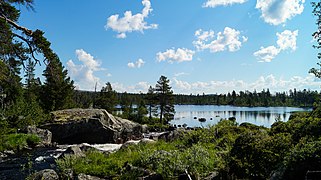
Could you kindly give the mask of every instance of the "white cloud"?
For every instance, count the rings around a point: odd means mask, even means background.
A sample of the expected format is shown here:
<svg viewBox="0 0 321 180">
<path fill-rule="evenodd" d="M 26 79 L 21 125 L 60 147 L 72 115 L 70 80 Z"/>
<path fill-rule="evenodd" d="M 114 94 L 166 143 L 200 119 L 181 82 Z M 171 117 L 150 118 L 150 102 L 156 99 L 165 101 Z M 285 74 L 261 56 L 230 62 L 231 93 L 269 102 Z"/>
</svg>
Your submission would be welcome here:
<svg viewBox="0 0 321 180">
<path fill-rule="evenodd" d="M 204 7 L 208 7 L 213 8 L 217 6 L 226 6 L 234 4 L 241 4 L 246 2 L 248 0 L 206 0 L 208 1 L 204 3 L 203 6 Z"/>
<path fill-rule="evenodd" d="M 76 54 L 77 58 L 82 64 L 78 65 L 73 62 L 73 60 L 69 60 L 67 63 L 67 68 L 70 74 L 71 78 L 75 80 L 75 84 L 79 89 L 84 90 L 93 90 L 97 82 L 98 86 L 101 86 L 100 79 L 94 75 L 94 72 L 103 70 L 105 69 L 101 68 L 101 63 L 93 57 L 93 56 L 86 52 L 82 49 L 78 49 L 77 51 L 76 49 Z"/>
<path fill-rule="evenodd" d="M 149 15 L 152 11 L 151 4 L 150 0 L 143 0 L 142 3 L 144 7 L 141 13 L 138 13 L 133 15 L 131 11 L 127 11 L 125 12 L 123 17 L 119 17 L 119 13 L 111 16 L 107 19 L 107 23 L 105 26 L 106 30 L 110 28 L 114 31 L 118 32 L 117 36 L 115 37 L 120 38 L 125 38 L 127 37 L 126 33 L 135 31 L 139 31 L 143 33 L 144 30 L 151 29 L 157 29 L 159 25 L 155 24 L 148 24 L 145 20 Z"/>
<path fill-rule="evenodd" d="M 296 42 L 298 34 L 298 30 L 292 32 L 288 30 L 286 30 L 281 33 L 277 33 L 277 37 L 278 37 L 277 43 L 279 47 L 281 50 L 292 49 L 293 51 L 296 50 L 297 46 L 296 47 Z"/>
<path fill-rule="evenodd" d="M 174 77 L 176 77 L 182 76 L 189 75 L 189 73 L 181 72 L 180 73 L 176 73 L 175 72 Z"/>
<path fill-rule="evenodd" d="M 138 93 L 142 92 L 143 93 L 147 93 L 148 89 L 150 85 L 148 82 L 139 82 L 133 85 L 125 86 L 124 84 L 116 82 L 112 82 L 114 83 L 111 83 L 114 90 L 116 90 L 118 92 L 123 92 Z"/>
<path fill-rule="evenodd" d="M 213 53 L 227 50 L 231 52 L 237 51 L 241 48 L 242 44 L 248 40 L 248 38 L 244 36 L 240 37 L 240 31 L 234 29 L 226 26 L 223 32 L 218 32 L 215 38 L 214 31 L 212 30 L 208 31 L 204 31 L 200 29 L 195 32 L 195 35 L 197 39 L 196 41 L 193 41 L 194 46 L 199 50 L 203 50 L 208 49 Z M 242 38 L 242 40 L 239 39 Z"/>
<path fill-rule="evenodd" d="M 138 59 L 134 64 L 134 62 L 130 62 L 127 64 L 129 68 L 138 68 L 142 67 L 145 63 L 142 59 Z"/>
<path fill-rule="evenodd" d="M 164 61 L 168 60 L 167 61 L 171 63 L 175 62 L 175 61 L 179 63 L 181 62 L 188 61 L 192 61 L 193 57 L 193 56 L 195 53 L 195 51 L 184 48 L 178 48 L 176 51 L 173 47 L 173 49 L 169 49 L 164 52 L 158 52 L 156 56 L 156 58 L 158 62 Z"/>
<path fill-rule="evenodd" d="M 268 89 L 272 92 L 288 91 L 288 90 L 296 88 L 297 89 L 305 89 L 303 88 L 315 90 L 320 88 L 320 81 L 315 78 L 314 75 L 309 75 L 305 77 L 298 76 L 294 76 L 286 80 L 281 77 L 277 78 L 276 76 L 271 74 L 272 75 L 262 76 L 258 77 L 258 79 L 252 82 L 246 82 L 242 80 L 220 81 L 212 81 L 204 82 L 200 81 L 194 82 L 190 82 L 179 80 L 175 77 L 173 79 L 173 83 L 172 85 L 174 93 L 178 93 L 191 94 L 189 93 L 198 94 L 202 94 L 203 92 L 208 94 L 221 93 L 226 93 L 234 90 L 239 91 L 251 90 L 249 91 Z"/>
<path fill-rule="evenodd" d="M 258 62 L 270 62 L 280 53 L 280 49 L 276 48 L 278 47 L 273 46 L 269 46 L 265 48 L 263 47 L 261 47 L 260 50 L 256 51 L 253 55 L 259 59 L 261 60 Z"/>
<path fill-rule="evenodd" d="M 277 33 L 277 47 L 275 46 L 269 46 L 265 48 L 263 47 L 259 48 L 261 49 L 257 51 L 252 54 L 259 59 L 259 62 L 270 62 L 281 52 L 290 49 L 293 51 L 294 51 L 297 49 L 296 42 L 298 34 L 298 30 L 293 31 L 293 32 L 289 30 L 286 30 L 281 33 Z"/>
<path fill-rule="evenodd" d="M 261 16 L 264 20 L 266 22 L 273 25 L 278 25 L 284 23 L 289 19 L 293 17 L 302 13 L 304 9 L 304 6 L 305 0 L 257 0 L 256 8 L 260 10 L 261 10 L 262 14 Z"/>
</svg>

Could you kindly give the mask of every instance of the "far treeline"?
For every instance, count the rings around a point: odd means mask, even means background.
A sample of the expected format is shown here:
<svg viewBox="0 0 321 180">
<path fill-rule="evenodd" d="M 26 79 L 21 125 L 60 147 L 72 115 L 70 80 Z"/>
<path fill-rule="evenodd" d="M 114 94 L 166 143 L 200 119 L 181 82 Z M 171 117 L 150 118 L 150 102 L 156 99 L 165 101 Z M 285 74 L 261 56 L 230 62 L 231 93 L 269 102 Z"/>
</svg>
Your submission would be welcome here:
<svg viewBox="0 0 321 180">
<path fill-rule="evenodd" d="M 270 93 L 269 89 L 265 90 L 264 89 L 260 92 L 254 91 L 255 92 L 245 91 L 235 92 L 224 94 L 213 94 L 205 95 L 207 94 L 198 95 L 200 94 L 195 95 L 173 94 L 174 104 L 179 105 L 228 105 L 239 106 L 256 107 L 261 106 L 265 107 L 270 106 L 280 106 L 303 107 L 312 107 L 317 105 L 321 96 L 320 92 L 303 89 L 304 90 L 298 90 L 294 89 L 287 92 L 278 92 L 274 94 Z M 142 103 L 142 101 L 146 103 L 148 102 L 148 93 L 129 93 L 125 92 L 123 93 L 115 92 L 115 104 L 121 105 L 127 101 L 133 105 L 138 105 Z M 100 92 L 82 91 L 76 90 L 74 97 L 75 101 L 80 107 L 87 108 L 95 104 L 95 100 L 99 95 Z"/>
</svg>

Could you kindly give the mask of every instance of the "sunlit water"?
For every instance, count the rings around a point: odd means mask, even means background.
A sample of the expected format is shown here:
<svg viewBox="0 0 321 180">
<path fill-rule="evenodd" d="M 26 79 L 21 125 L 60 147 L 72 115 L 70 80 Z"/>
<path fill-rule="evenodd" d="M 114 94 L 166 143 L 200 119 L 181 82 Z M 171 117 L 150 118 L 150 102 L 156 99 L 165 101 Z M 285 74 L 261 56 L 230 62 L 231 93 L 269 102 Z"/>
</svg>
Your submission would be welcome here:
<svg viewBox="0 0 321 180">
<path fill-rule="evenodd" d="M 237 122 L 240 124 L 244 122 L 247 122 L 262 126 L 269 127 L 278 119 L 282 121 L 286 121 L 290 118 L 291 113 L 301 111 L 311 111 L 311 108 L 280 107 L 245 107 L 227 106 L 205 105 L 176 105 L 175 110 L 176 112 L 174 118 L 170 123 L 172 124 L 179 125 L 187 124 L 188 127 L 205 127 L 209 125 L 216 124 L 219 120 L 223 119 L 227 119 L 230 117 L 235 117 Z M 204 118 L 207 120 L 205 122 L 201 122 L 197 119 Z"/>
</svg>

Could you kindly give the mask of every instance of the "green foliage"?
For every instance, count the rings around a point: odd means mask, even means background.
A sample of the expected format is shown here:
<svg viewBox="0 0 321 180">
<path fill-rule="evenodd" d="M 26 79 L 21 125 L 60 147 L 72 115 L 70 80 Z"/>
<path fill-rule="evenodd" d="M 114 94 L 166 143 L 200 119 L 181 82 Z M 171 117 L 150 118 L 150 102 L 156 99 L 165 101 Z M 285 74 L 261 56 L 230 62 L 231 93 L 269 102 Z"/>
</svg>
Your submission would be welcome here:
<svg viewBox="0 0 321 180">
<path fill-rule="evenodd" d="M 73 81 L 68 77 L 67 70 L 65 70 L 62 64 L 56 55 L 54 55 L 52 60 L 51 58 L 50 61 L 45 70 L 43 75 L 45 76 L 46 80 L 42 88 L 41 100 L 42 106 L 46 112 L 62 109 L 70 108 L 74 106 L 73 97 L 74 90 Z"/>
<path fill-rule="evenodd" d="M 290 152 L 289 156 L 286 157 L 285 160 L 284 166 L 286 167 L 282 178 L 285 179 L 305 179 L 306 173 L 308 171 L 320 171 L 321 163 L 321 141 L 310 141 L 310 142 L 302 138 L 301 142 L 296 145 Z"/>
<path fill-rule="evenodd" d="M 39 143 L 40 142 L 40 138 L 38 136 L 29 134 L 9 134 L 1 137 L 1 142 L 2 142 L 0 146 L 0 151 L 7 150 L 12 150 L 17 151 L 21 150 L 26 147 L 30 146 L 32 147 Z"/>
<path fill-rule="evenodd" d="M 270 137 L 266 131 L 261 131 L 253 130 L 251 131 L 246 131 L 239 136 L 236 140 L 231 151 L 231 160 L 229 164 L 231 170 L 230 173 L 235 174 L 238 178 L 253 179 L 264 179 L 268 177 L 272 171 L 277 168 L 279 164 L 290 149 L 292 144 L 290 134 L 278 134 Z"/>
<path fill-rule="evenodd" d="M 166 124 L 175 117 L 174 116 L 175 111 L 174 106 L 173 91 L 172 91 L 170 86 L 169 85 L 169 79 L 166 78 L 168 77 L 162 76 L 161 76 L 157 82 L 155 89 L 157 103 L 159 107 L 160 123 Z"/>
<path fill-rule="evenodd" d="M 203 94 L 191 95 L 193 94 L 188 95 L 184 95 L 180 94 L 174 95 L 174 100 L 175 104 L 184 104 L 207 105 L 222 105 L 245 106 L 249 107 L 266 106 L 284 106 L 307 107 L 312 107 L 318 98 L 320 98 L 320 93 L 316 91 L 306 90 L 307 89 L 299 90 L 294 89 L 287 92 L 278 92 L 272 95 L 267 88 L 267 90 L 263 90 L 260 92 L 241 91 L 237 93 L 233 90 L 232 93 L 222 94 L 215 94 L 207 95 Z"/>
<path fill-rule="evenodd" d="M 107 82 L 105 87 L 101 87 L 103 88 L 101 90 L 95 106 L 102 108 L 106 110 L 111 113 L 113 113 L 115 111 L 115 107 L 117 103 L 116 95 L 116 91 L 113 90 L 111 85 L 110 82 Z"/>
</svg>

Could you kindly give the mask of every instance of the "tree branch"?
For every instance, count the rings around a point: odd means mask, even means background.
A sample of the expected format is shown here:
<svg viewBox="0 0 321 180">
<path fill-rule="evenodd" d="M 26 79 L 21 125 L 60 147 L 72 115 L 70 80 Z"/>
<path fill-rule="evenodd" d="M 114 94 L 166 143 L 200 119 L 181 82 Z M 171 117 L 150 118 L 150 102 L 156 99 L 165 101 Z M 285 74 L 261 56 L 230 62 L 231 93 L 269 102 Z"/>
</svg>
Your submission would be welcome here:
<svg viewBox="0 0 321 180">
<path fill-rule="evenodd" d="M 30 52 L 30 53 L 32 57 L 36 62 L 36 64 L 39 63 L 40 65 L 40 60 L 36 58 L 34 53 L 34 49 L 31 45 L 28 39 L 25 38 L 20 35 L 16 34 L 17 33 L 12 33 L 13 35 L 19 38 L 25 42 L 26 42 L 27 46 L 28 45 Z"/>
<path fill-rule="evenodd" d="M 33 32 L 33 31 L 25 27 L 19 25 L 15 22 L 9 19 L 2 15 L 1 14 L 0 19 L 6 20 L 5 21 L 17 29 L 23 31 L 26 35 L 31 36 L 32 36 Z"/>
</svg>

